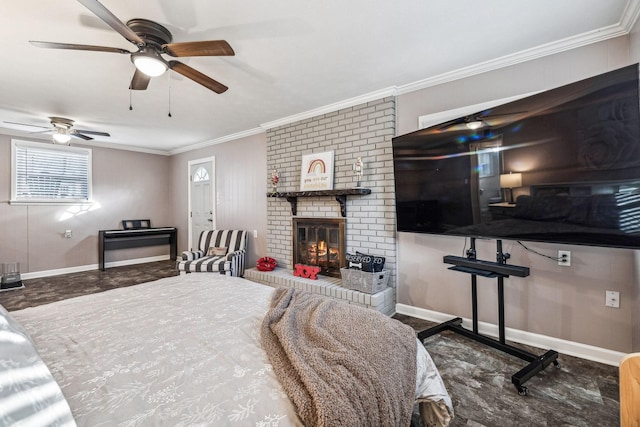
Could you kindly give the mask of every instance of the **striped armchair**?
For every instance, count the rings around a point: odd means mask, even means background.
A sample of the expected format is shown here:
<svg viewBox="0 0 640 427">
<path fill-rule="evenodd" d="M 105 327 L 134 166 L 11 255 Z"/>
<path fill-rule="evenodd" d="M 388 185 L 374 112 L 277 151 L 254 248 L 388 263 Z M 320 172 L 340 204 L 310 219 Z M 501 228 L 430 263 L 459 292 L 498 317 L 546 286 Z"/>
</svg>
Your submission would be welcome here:
<svg viewBox="0 0 640 427">
<path fill-rule="evenodd" d="M 233 276 L 243 276 L 245 268 L 245 258 L 247 246 L 247 232 L 242 230 L 206 230 L 201 233 L 198 242 L 198 250 L 194 251 L 184 251 L 178 259 L 176 265 L 177 269 L 181 274 L 195 272 L 218 272 L 222 274 Z"/>
</svg>

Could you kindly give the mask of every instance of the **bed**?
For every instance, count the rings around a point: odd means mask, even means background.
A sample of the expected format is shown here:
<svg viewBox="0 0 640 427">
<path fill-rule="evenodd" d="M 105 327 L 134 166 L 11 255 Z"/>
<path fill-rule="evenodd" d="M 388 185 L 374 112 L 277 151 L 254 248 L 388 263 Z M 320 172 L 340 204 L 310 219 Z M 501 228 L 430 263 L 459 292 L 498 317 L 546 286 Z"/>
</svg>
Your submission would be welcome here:
<svg viewBox="0 0 640 427">
<path fill-rule="evenodd" d="M 266 354 L 265 335 L 271 329 L 267 322 L 283 314 L 283 298 L 307 298 L 306 293 L 275 289 L 240 278 L 210 274 L 190 274 L 79 297 L 8 313 L 0 308 L 0 425 L 9 424 L 21 418 L 46 419 L 47 423 L 30 425 L 131 426 L 153 425 L 182 426 L 192 425 L 293 426 L 304 425 L 299 399 L 291 398 L 289 384 L 273 366 L 273 353 Z M 405 375 L 415 365 L 415 379 L 409 390 L 409 408 L 418 401 L 425 425 L 447 425 L 453 415 L 451 400 L 429 354 L 416 339 L 414 360 L 409 363 L 391 357 L 385 368 L 390 376 Z M 381 325 L 407 326 L 367 309 L 357 309 L 371 313 Z M 370 340 L 367 347 L 390 345 L 383 340 Z M 341 302 L 317 296 L 338 306 L 353 307 Z M 385 348 L 389 355 L 398 354 L 397 348 Z M 346 401 L 359 401 L 364 398 L 350 395 Z M 319 302 L 322 310 L 330 310 L 326 302 Z M 296 328 L 317 333 L 314 328 Z M 289 312 L 298 315 L 301 311 L 293 308 Z M 274 365 L 282 370 L 282 359 Z M 25 377 L 14 373 L 33 372 Z M 48 391 L 44 397 L 39 395 L 44 388 Z M 379 390 L 370 390 L 372 395 L 379 395 Z M 281 349 L 292 345 L 282 342 Z M 15 402 L 9 406 L 1 404 L 8 401 Z M 349 323 L 343 316 L 338 322 Z"/>
</svg>

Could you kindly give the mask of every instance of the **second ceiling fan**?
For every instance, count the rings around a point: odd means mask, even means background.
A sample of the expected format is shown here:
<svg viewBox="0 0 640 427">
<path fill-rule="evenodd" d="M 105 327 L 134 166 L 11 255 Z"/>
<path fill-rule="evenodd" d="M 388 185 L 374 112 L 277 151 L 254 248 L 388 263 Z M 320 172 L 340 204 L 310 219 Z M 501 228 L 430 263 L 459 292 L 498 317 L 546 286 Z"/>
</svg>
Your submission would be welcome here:
<svg viewBox="0 0 640 427">
<path fill-rule="evenodd" d="M 83 130 L 75 128 L 73 120 L 67 118 L 57 117 L 49 117 L 51 126 L 44 126 L 7 121 L 3 122 L 13 125 L 41 128 L 42 130 L 36 131 L 31 133 L 51 133 L 54 142 L 64 144 L 68 143 L 72 137 L 88 141 L 95 139 L 89 135 L 110 137 L 110 133 L 104 132 L 87 130 Z"/>
<path fill-rule="evenodd" d="M 224 40 L 199 41 L 176 43 L 171 43 L 173 37 L 170 31 L 158 23 L 144 19 L 131 19 L 125 24 L 97 0 L 77 0 L 126 39 L 137 47 L 137 51 L 133 52 L 119 48 L 99 46 L 38 41 L 29 41 L 36 47 L 59 49 L 93 51 L 128 54 L 136 67 L 130 86 L 131 90 L 146 90 L 152 77 L 163 74 L 166 70 L 170 69 L 190 79 L 219 94 L 225 92 L 228 87 L 185 64 L 174 60 L 164 60 L 162 53 L 174 57 L 211 56 L 231 56 L 235 54 L 230 45 Z"/>
</svg>

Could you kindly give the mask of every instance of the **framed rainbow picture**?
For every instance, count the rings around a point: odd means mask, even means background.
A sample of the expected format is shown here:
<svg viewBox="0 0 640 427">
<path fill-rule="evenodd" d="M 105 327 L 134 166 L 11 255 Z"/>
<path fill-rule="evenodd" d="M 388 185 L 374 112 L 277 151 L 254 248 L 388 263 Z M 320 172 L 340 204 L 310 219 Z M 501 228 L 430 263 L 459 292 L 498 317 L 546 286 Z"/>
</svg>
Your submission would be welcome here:
<svg viewBox="0 0 640 427">
<path fill-rule="evenodd" d="M 312 191 L 333 190 L 334 151 L 302 155 L 300 191 Z"/>
</svg>

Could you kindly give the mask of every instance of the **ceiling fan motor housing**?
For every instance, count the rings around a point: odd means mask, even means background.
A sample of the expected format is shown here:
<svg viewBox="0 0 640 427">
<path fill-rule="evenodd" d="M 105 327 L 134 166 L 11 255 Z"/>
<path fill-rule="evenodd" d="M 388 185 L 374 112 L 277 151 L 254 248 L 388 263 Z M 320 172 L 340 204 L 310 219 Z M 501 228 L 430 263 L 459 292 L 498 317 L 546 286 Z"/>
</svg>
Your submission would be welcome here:
<svg viewBox="0 0 640 427">
<path fill-rule="evenodd" d="M 155 22 L 140 18 L 137 18 L 127 21 L 126 25 L 146 42 L 149 44 L 155 45 L 158 47 L 171 42 L 172 40 L 172 34 L 167 28 Z"/>
<path fill-rule="evenodd" d="M 66 118 L 56 117 L 50 117 L 50 122 L 55 128 L 68 130 L 72 128 L 73 126 L 74 121 Z"/>
</svg>

